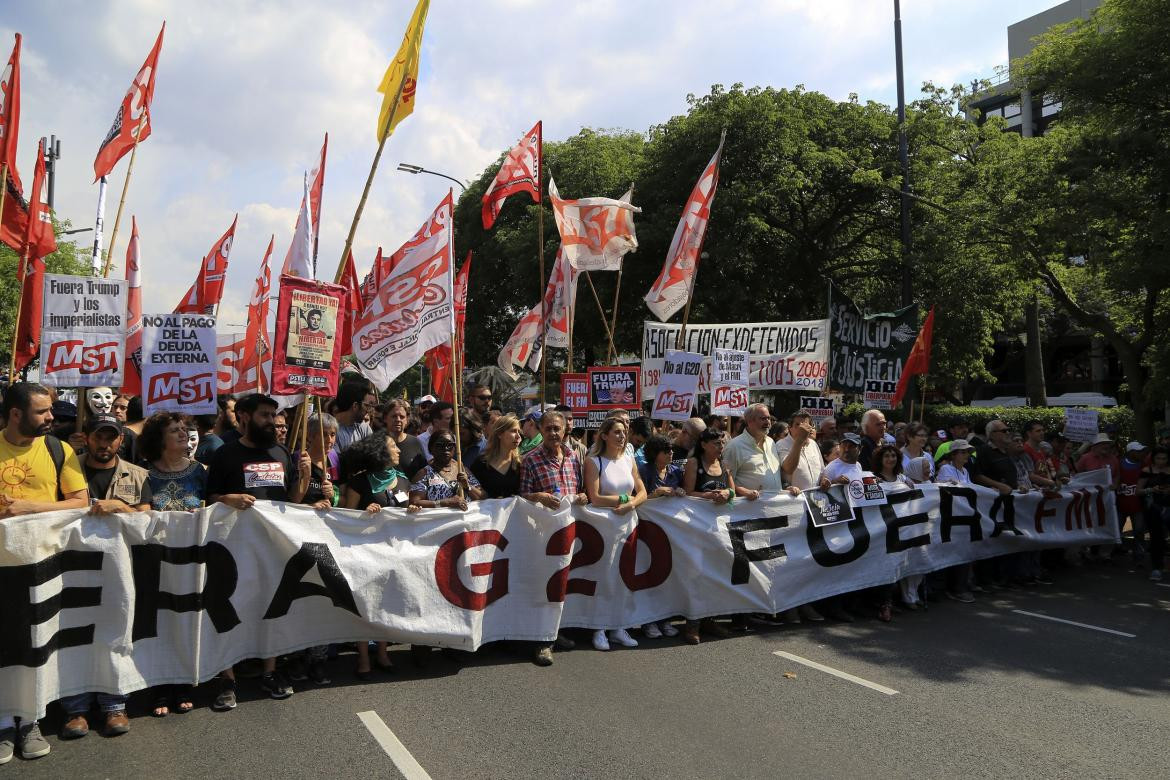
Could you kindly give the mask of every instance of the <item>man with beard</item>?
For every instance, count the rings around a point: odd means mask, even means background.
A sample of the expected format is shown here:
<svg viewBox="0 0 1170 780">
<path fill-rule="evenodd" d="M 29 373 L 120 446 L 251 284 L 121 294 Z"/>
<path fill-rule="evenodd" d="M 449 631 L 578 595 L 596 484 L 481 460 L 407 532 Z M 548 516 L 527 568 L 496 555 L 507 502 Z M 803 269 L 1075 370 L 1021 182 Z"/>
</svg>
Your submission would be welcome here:
<svg viewBox="0 0 1170 780">
<path fill-rule="evenodd" d="M 19 382 L 8 388 L 1 408 L 5 422 L 0 444 L 0 519 L 42 512 L 86 507 L 88 501 L 86 482 L 74 451 L 59 440 L 46 438 L 53 425 L 52 402 L 48 389 L 38 384 Z M 42 735 L 36 721 L 22 721 L 18 730 L 12 717 L 0 717 L 0 764 L 7 763 L 18 746 L 24 759 L 38 758 L 48 754 L 52 748 Z"/>
<path fill-rule="evenodd" d="M 302 501 L 308 489 L 311 475 L 311 460 L 308 453 L 302 451 L 295 460 L 286 448 L 277 442 L 275 423 L 279 405 L 271 397 L 256 393 L 237 400 L 235 411 L 242 433 L 238 441 L 226 443 L 213 454 L 209 469 L 206 489 L 209 502 L 219 502 L 238 510 L 247 510 L 258 500 L 297 503 Z M 285 699 L 294 693 L 292 687 L 276 669 L 276 658 L 264 659 L 260 687 L 274 699 Z M 236 703 L 234 673 L 227 669 L 222 676 L 220 691 L 213 704 L 213 710 L 233 710 Z"/>
<path fill-rule="evenodd" d="M 123 427 L 117 418 L 111 415 L 94 416 L 87 422 L 85 450 L 79 461 L 87 480 L 89 493 L 92 497 L 91 510 L 95 515 L 149 510 L 152 496 L 145 470 L 122 460 L 118 453 L 123 443 Z M 125 709 L 128 696 L 104 693 L 83 693 L 63 698 L 60 703 L 67 719 L 61 731 L 61 739 L 78 739 L 90 733 L 86 714 L 95 702 L 105 717 L 103 734 L 108 737 L 128 733 L 130 725 Z"/>
</svg>

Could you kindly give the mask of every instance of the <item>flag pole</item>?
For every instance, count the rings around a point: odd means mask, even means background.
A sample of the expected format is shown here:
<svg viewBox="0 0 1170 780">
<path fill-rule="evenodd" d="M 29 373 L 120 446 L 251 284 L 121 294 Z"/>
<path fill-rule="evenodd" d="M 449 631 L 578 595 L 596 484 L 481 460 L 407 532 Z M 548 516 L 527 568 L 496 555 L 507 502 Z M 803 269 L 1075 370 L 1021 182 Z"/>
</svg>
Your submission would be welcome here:
<svg viewBox="0 0 1170 780">
<path fill-rule="evenodd" d="M 142 131 L 148 118 L 148 109 L 144 107 L 143 115 L 139 122 L 131 152 L 124 184 L 116 214 L 109 244 L 106 251 L 106 257 L 102 274 L 103 278 L 107 278 L 110 271 L 114 249 L 129 183 L 131 179 L 137 149 Z"/>
<path fill-rule="evenodd" d="M 6 162 L 0 165 L 0 219 L 2 221 L 4 204 L 8 187 L 8 163 Z"/>
<path fill-rule="evenodd" d="M 540 199 L 538 203 L 538 256 L 539 290 L 541 306 L 541 334 L 540 381 L 538 397 L 542 412 L 546 402 L 547 366 L 546 362 L 547 350 L 547 313 L 546 309 L 544 257 L 544 231 L 543 222 L 544 210 L 543 206 L 544 190 L 542 170 L 543 166 L 543 152 L 538 158 L 537 179 L 540 191 Z"/>
<path fill-rule="evenodd" d="M 567 297 L 568 314 L 567 321 L 568 355 L 567 353 L 567 371 L 573 374 L 573 322 L 575 315 L 575 288 L 569 290 Z"/>
<path fill-rule="evenodd" d="M 396 94 L 394 103 L 388 116 L 386 124 L 382 129 L 378 146 L 374 157 L 348 233 L 334 279 L 334 284 L 340 284 L 343 276 L 345 261 L 352 247 L 358 225 L 371 188 L 373 179 L 397 112 L 406 80 L 405 75 L 400 83 Z"/>
<path fill-rule="evenodd" d="M 28 263 L 29 257 L 29 247 L 27 241 L 21 259 L 21 268 L 24 272 L 19 275 L 20 281 L 15 319 L 14 323 L 10 358 L 9 385 L 14 384 L 16 371 L 15 367 L 16 355 L 23 303 L 23 297 L 29 271 Z"/>
<path fill-rule="evenodd" d="M 616 329 L 618 314 L 618 309 L 623 268 L 624 268 L 624 258 L 619 267 L 616 278 L 614 302 L 612 313 L 612 323 L 609 330 L 610 335 L 607 353 L 607 357 L 606 366 L 611 364 L 610 357 L 615 351 L 614 338 L 616 333 Z M 635 186 L 635 183 L 631 182 L 629 193 L 631 205 Z"/>
<path fill-rule="evenodd" d="M 458 380 L 456 376 L 458 369 L 458 363 L 456 355 L 455 337 L 453 333 L 449 343 L 451 350 L 451 364 L 452 368 L 450 380 L 453 402 L 454 406 L 453 423 L 456 453 L 457 474 L 463 474 L 461 443 L 461 436 L 460 415 L 461 407 L 458 389 Z M 457 493 L 462 499 L 463 495 L 463 487 L 457 480 Z"/>
<path fill-rule="evenodd" d="M 589 271 L 585 271 L 584 274 L 588 282 L 601 316 L 602 323 L 609 341 L 612 345 L 612 334 L 609 328 L 609 323 L 603 308 L 598 294 Z"/>
</svg>

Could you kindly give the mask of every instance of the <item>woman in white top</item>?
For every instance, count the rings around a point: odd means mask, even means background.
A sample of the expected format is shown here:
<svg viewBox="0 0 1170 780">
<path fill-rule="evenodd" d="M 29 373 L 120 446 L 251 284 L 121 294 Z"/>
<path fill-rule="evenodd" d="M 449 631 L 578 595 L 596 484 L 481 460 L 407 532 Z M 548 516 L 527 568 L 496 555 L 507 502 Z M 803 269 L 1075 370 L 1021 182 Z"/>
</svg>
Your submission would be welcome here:
<svg viewBox="0 0 1170 780">
<path fill-rule="evenodd" d="M 901 448 L 903 472 L 916 482 L 930 482 L 933 476 L 933 460 L 921 461 L 929 470 L 925 479 L 919 480 L 914 472 L 911 462 L 925 455 L 929 457 L 929 453 L 926 449 L 929 436 L 929 429 L 923 423 L 916 423 L 909 426 L 906 430 L 906 444 Z"/>
<path fill-rule="evenodd" d="M 647 495 L 633 458 L 625 452 L 628 436 L 627 427 L 623 420 L 613 417 L 603 422 L 596 439 L 585 460 L 584 469 L 585 488 L 590 502 L 593 506 L 612 509 L 619 514 L 629 513 L 646 500 Z M 592 643 L 597 650 L 610 650 L 609 639 L 627 647 L 636 647 L 638 643 L 631 637 L 626 629 L 618 629 L 609 631 L 608 640 L 605 630 L 595 630 Z"/>
<path fill-rule="evenodd" d="M 936 482 L 963 485 L 972 485 L 966 466 L 973 449 L 972 445 L 964 439 L 955 439 L 942 458 L 936 477 Z M 974 581 L 974 567 L 972 563 L 966 563 L 948 568 L 945 573 L 947 587 L 946 592 L 947 598 L 964 603 L 971 603 L 976 601 L 971 589 Z"/>
</svg>

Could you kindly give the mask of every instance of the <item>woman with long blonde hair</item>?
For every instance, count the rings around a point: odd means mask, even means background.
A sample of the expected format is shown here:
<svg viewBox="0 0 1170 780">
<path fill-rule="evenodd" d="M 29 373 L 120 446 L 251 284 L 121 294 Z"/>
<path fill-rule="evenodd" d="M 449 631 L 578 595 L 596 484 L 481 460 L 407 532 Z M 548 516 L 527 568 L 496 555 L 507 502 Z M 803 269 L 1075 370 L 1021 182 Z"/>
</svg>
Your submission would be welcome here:
<svg viewBox="0 0 1170 780">
<path fill-rule="evenodd" d="M 489 498 L 502 498 L 518 495 L 520 486 L 520 470 L 521 458 L 519 452 L 519 446 L 523 436 L 518 418 L 512 414 L 506 414 L 497 418 L 489 428 L 485 450 L 471 465 L 470 470 L 477 479 Z"/>
</svg>

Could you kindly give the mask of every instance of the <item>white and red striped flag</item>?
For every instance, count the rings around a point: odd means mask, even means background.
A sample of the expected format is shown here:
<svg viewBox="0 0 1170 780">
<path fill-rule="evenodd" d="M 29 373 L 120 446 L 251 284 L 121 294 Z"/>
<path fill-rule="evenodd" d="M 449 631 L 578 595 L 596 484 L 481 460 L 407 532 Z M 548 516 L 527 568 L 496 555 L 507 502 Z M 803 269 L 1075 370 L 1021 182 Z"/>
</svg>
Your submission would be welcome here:
<svg viewBox="0 0 1170 780">
<path fill-rule="evenodd" d="M 245 349 L 241 366 L 244 372 L 255 369 L 258 373 L 255 391 L 264 393 L 270 386 L 265 380 L 263 373 L 263 362 L 269 357 L 271 350 L 267 327 L 271 289 L 271 271 L 270 260 L 274 245 L 274 234 L 265 252 L 259 272 L 254 284 L 247 312 L 247 328 L 245 342 Z"/>
<path fill-rule="evenodd" d="M 720 158 L 725 136 L 725 132 L 716 151 L 688 198 L 668 251 L 663 269 L 644 299 L 650 309 L 659 320 L 666 321 L 677 311 L 684 306 L 691 292 L 692 282 L 710 216 L 710 209 L 718 186 Z"/>
<path fill-rule="evenodd" d="M 617 271 L 625 254 L 636 250 L 638 245 L 635 233 L 632 215 L 642 210 L 629 202 L 633 194 L 629 191 L 619 200 L 597 197 L 574 200 L 561 199 L 554 181 L 550 179 L 548 192 L 561 239 L 561 247 L 571 265 L 577 270 L 592 271 Z"/>
<path fill-rule="evenodd" d="M 319 237 L 321 201 L 323 190 L 328 139 L 327 133 L 321 150 L 317 166 L 308 172 L 306 187 L 294 232 L 294 238 L 287 251 L 282 269 L 282 274 L 296 275 L 305 278 L 315 278 L 317 248 Z"/>
<path fill-rule="evenodd" d="M 228 230 L 216 243 L 201 264 L 200 270 L 196 280 L 175 309 L 175 313 L 183 313 L 211 315 L 215 313 L 223 293 L 228 265 L 238 219 L 238 213 Z"/>
<path fill-rule="evenodd" d="M 515 378 L 514 366 L 527 367 L 531 370 L 536 370 L 540 364 L 541 307 L 537 305 L 529 310 L 520 320 L 500 353 L 498 359 L 498 365 L 507 374 Z"/>
<path fill-rule="evenodd" d="M 527 133 L 507 155 L 491 185 L 485 193 L 482 200 L 482 218 L 484 229 L 490 229 L 498 216 L 505 200 L 511 194 L 528 192 L 534 203 L 540 203 L 540 180 L 542 148 L 542 122 L 538 121 L 534 127 Z"/>
<path fill-rule="evenodd" d="M 545 293 L 546 327 L 546 343 L 548 347 L 569 348 L 569 320 L 575 301 L 578 273 L 568 261 L 563 249 L 559 248 Z"/>
<path fill-rule="evenodd" d="M 454 333 L 453 270 L 452 250 L 453 195 L 451 190 L 416 234 L 391 256 L 388 275 L 381 282 L 375 296 L 356 323 L 353 338 L 354 354 L 361 372 L 383 391 L 398 376 L 416 363 L 431 348 L 450 340 Z"/>
<path fill-rule="evenodd" d="M 136 223 L 136 217 L 132 214 L 132 230 L 126 253 L 125 277 L 128 282 L 127 313 L 127 332 L 125 354 L 127 355 L 122 392 L 132 395 L 141 395 L 141 373 L 142 311 L 140 261 L 140 239 Z"/>
</svg>

